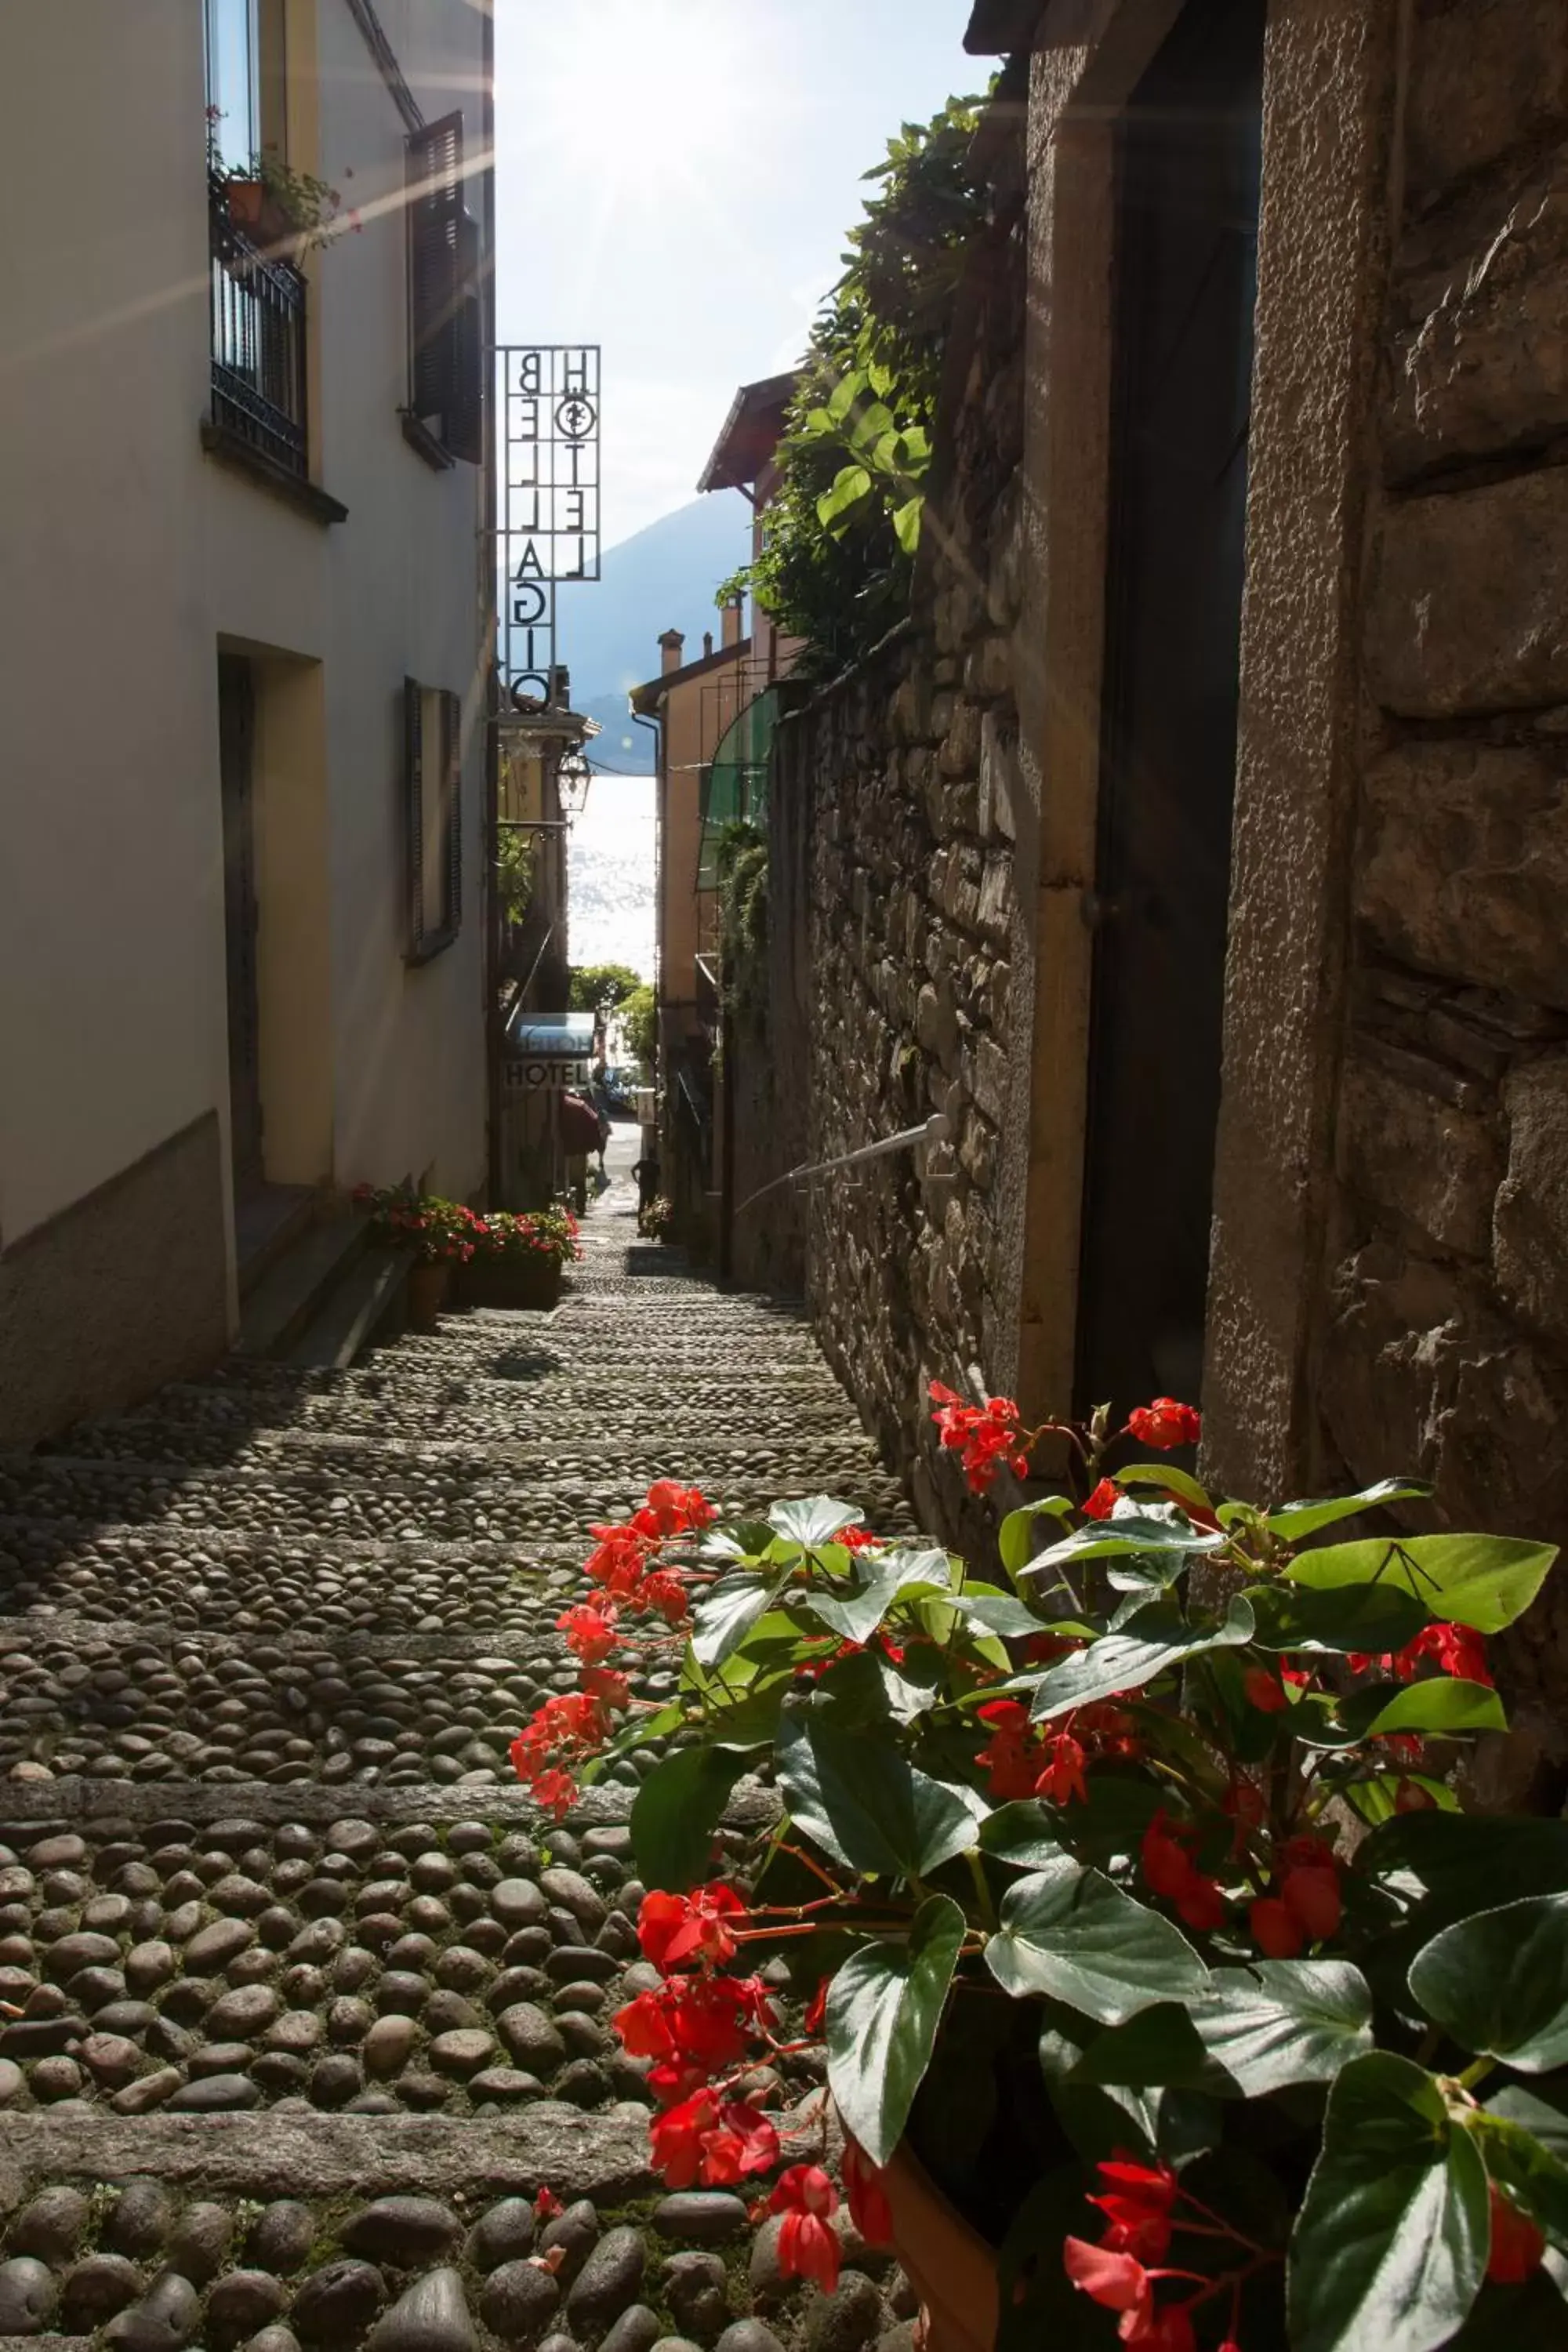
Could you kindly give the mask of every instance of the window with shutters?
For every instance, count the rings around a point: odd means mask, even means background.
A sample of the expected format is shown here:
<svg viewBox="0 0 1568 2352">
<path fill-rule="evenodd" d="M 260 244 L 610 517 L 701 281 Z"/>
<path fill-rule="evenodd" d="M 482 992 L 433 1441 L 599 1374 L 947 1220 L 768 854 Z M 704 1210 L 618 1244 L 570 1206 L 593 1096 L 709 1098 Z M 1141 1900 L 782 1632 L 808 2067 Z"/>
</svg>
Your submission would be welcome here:
<svg viewBox="0 0 1568 2352">
<path fill-rule="evenodd" d="M 407 887 L 407 936 L 405 961 L 424 963 L 455 940 L 461 923 L 461 700 L 458 694 L 405 679 L 405 823 Z"/>
<path fill-rule="evenodd" d="M 410 352 L 410 386 L 406 416 L 419 431 L 414 445 L 433 444 L 437 463 L 459 459 L 478 466 L 483 458 L 484 356 L 480 230 L 464 205 L 463 118 L 456 111 L 410 135 L 407 151 Z"/>
</svg>

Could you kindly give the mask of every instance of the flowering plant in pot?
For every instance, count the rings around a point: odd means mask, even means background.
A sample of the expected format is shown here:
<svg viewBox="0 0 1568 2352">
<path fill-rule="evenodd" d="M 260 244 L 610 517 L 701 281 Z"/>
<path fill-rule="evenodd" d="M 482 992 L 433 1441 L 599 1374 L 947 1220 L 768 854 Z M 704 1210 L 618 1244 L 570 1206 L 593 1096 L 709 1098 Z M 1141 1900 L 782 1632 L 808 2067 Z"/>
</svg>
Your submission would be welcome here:
<svg viewBox="0 0 1568 2352">
<path fill-rule="evenodd" d="M 563 1267 L 581 1255 L 577 1223 L 569 1208 L 559 1202 L 545 1210 L 527 1213 L 494 1212 L 477 1221 L 473 1255 L 461 1270 L 460 1285 L 463 1295 L 474 1304 L 542 1307 L 554 1306 L 560 1296 Z"/>
<path fill-rule="evenodd" d="M 667 1195 L 658 1193 L 638 1213 L 638 1230 L 641 1234 L 648 1239 L 665 1240 L 671 1235 L 675 1219 L 674 1204 Z"/>
<path fill-rule="evenodd" d="M 644 1952 L 664 1977 L 616 2017 L 627 2050 L 650 2061 L 652 2160 L 673 2186 L 775 2180 L 781 2263 L 830 2284 L 839 2260 L 826 2143 L 790 2146 L 787 2119 L 747 2088 L 819 2036 L 844 2135 L 844 2182 L 863 2234 L 891 2234 L 926 2303 L 931 2347 L 1148 2347 L 1148 2352 L 1402 2352 L 1563 2340 L 1568 2247 L 1568 1824 L 1464 1814 L 1450 1781 L 1465 1740 L 1505 1723 L 1484 1645 L 1530 1605 L 1554 1560 L 1552 1547 L 1504 1537 L 1364 1532 L 1373 1517 L 1428 1493 L 1415 1479 L 1271 1507 L 1216 1499 L 1171 1457 L 1198 1434 L 1195 1412 L 1163 1399 L 1128 1417 L 1026 1432 L 1008 1400 L 972 1407 L 939 1390 L 937 1422 L 978 1488 L 1049 1434 L 1071 1457 L 1068 1476 L 1001 1522 L 999 1574 L 986 1577 L 923 1540 L 877 1538 L 829 1496 L 778 1502 L 761 1519 L 723 1526 L 700 1494 L 661 1480 L 629 1523 L 596 1529 L 588 1597 L 562 1618 L 584 1687 L 549 1700 L 513 1748 L 519 1774 L 560 1811 L 610 1762 L 649 1740 L 670 1742 L 633 1806 Z M 739 1864 L 714 1871 L 712 1838 L 742 1773 L 773 1782 L 780 1812 Z M 640 1702 L 633 1678 L 647 1651 L 681 1647 L 678 1696 Z M 970 2266 L 952 2288 L 934 2251 L 944 2229 Z M 1131 1441 L 1146 1458 L 1104 1467 Z"/>
</svg>

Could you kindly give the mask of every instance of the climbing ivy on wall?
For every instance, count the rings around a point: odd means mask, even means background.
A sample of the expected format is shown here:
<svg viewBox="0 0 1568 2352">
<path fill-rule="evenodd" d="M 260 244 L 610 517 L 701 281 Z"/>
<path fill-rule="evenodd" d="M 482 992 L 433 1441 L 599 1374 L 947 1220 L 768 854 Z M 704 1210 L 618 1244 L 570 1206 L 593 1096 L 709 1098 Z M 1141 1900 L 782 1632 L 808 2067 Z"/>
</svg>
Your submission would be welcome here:
<svg viewBox="0 0 1568 2352">
<path fill-rule="evenodd" d="M 720 603 L 746 583 L 783 627 L 807 646 L 796 674 L 826 678 L 864 653 L 906 611 L 921 521 L 943 350 L 966 252 L 984 219 L 984 195 L 969 157 L 984 100 L 955 97 L 927 125 L 904 124 L 883 161 L 864 176 L 878 185 L 848 238 L 846 269 L 816 321 L 780 454 L 782 482 L 767 513 L 763 551 L 754 565 L 720 588 Z"/>
</svg>

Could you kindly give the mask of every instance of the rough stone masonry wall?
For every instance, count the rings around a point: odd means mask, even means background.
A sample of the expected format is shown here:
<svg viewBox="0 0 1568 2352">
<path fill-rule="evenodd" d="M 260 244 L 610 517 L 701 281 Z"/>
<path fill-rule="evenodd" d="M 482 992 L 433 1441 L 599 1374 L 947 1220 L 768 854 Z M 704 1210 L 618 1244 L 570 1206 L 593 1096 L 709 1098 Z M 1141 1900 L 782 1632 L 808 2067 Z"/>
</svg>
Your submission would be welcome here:
<svg viewBox="0 0 1568 2352">
<path fill-rule="evenodd" d="M 976 261 L 951 368 L 921 577 L 910 623 L 782 730 L 778 798 L 812 812 L 805 850 L 812 942 L 809 1027 L 810 1158 L 816 1162 L 946 1113 L 953 1140 L 819 1181 L 808 1220 L 809 1294 L 818 1335 L 888 1457 L 910 1465 L 921 1518 L 961 1540 L 974 1534 L 961 1481 L 932 1443 L 926 1388 L 933 1376 L 962 1389 L 971 1364 L 991 1380 L 1010 1359 L 1016 1308 L 1003 1265 L 996 1197 L 999 1128 L 1005 1116 L 1016 916 L 1008 777 L 1016 730 L 1006 637 L 1018 611 L 1016 478 L 1022 445 L 1023 268 L 1015 221 L 1004 215 Z"/>
<path fill-rule="evenodd" d="M 1363 641 L 1370 722 L 1352 882 L 1356 948 L 1337 1121 L 1338 1212 L 1331 1234 L 1318 1387 L 1328 1475 L 1418 1467 L 1435 1478 L 1447 1521 L 1568 1539 L 1568 11 L 1560 0 L 1417 0 L 1406 70 L 1404 214 L 1391 264 L 1380 422 L 1383 499 L 1369 560 Z M 1517 1709 L 1568 1771 L 1568 1579 L 1505 1656 Z"/>
</svg>

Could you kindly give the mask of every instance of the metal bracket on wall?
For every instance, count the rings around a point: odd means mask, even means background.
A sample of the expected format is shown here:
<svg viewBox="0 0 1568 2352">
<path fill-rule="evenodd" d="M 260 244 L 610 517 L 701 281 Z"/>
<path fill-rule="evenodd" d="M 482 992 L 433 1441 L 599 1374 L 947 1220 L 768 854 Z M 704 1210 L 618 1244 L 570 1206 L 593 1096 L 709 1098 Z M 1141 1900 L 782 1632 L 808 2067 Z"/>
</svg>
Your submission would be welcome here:
<svg viewBox="0 0 1568 2352">
<path fill-rule="evenodd" d="M 851 1167 L 918 1146 L 941 1144 L 952 1141 L 952 1123 L 944 1113 L 933 1113 L 922 1125 L 898 1132 L 879 1141 L 818 1163 L 805 1163 L 773 1180 L 740 1203 L 735 1213 L 736 1217 L 777 1189 L 812 1177 Z"/>
</svg>

